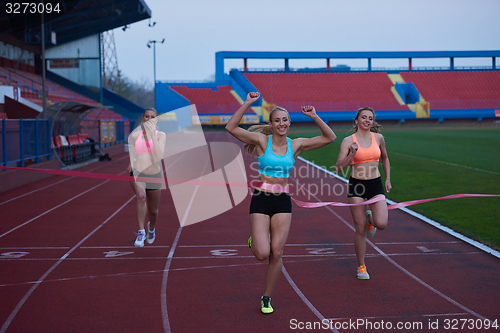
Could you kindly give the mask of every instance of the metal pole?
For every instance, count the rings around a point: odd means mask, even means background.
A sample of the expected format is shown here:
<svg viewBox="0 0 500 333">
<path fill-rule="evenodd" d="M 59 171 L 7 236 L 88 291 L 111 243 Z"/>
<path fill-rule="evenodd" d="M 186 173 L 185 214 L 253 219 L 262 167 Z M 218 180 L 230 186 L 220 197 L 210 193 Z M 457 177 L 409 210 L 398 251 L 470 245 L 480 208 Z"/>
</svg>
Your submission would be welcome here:
<svg viewBox="0 0 500 333">
<path fill-rule="evenodd" d="M 156 50 L 155 45 L 156 47 L 156 41 L 153 42 L 154 56 L 154 107 L 156 110 Z"/>
<path fill-rule="evenodd" d="M 6 119 L 2 119 L 2 143 L 3 161 L 3 165 L 6 166 L 7 166 L 7 145 L 6 126 Z"/>
<path fill-rule="evenodd" d="M 41 36 L 42 42 L 41 40 L 42 50 L 42 92 L 43 108 L 43 112 L 45 112 L 47 107 L 46 85 L 46 71 L 45 50 L 45 28 L 44 17 L 44 13 L 42 10 L 41 23 Z M 44 1 L 42 0 L 42 4 L 44 4 Z"/>
<path fill-rule="evenodd" d="M 52 142 L 53 138 L 52 137 L 50 119 L 47 119 L 47 131 L 48 135 L 47 135 L 49 151 L 49 160 L 52 160 Z"/>
<path fill-rule="evenodd" d="M 39 127 L 38 129 L 39 125 L 38 119 L 35 119 L 35 140 L 36 148 L 35 146 L 36 156 L 36 164 L 40 163 L 39 162 Z"/>
<path fill-rule="evenodd" d="M 23 119 L 20 119 L 19 122 L 20 141 L 20 166 L 23 167 L 24 167 L 24 133 Z"/>
<path fill-rule="evenodd" d="M 101 47 L 102 40 L 101 39 L 101 35 L 103 34 L 99 34 L 99 71 L 100 91 L 100 104 L 103 105 L 104 105 L 103 96 L 103 77 L 102 72 L 104 69 L 104 67 L 102 61 L 104 57 L 104 56 L 102 53 L 103 51 Z"/>
</svg>

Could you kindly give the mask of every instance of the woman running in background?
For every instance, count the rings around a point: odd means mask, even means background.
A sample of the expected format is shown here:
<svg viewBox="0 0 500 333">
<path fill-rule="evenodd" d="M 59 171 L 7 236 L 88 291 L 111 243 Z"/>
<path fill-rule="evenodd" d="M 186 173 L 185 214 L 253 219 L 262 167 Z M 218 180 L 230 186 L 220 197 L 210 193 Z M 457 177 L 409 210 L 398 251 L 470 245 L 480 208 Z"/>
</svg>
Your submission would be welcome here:
<svg viewBox="0 0 500 333">
<path fill-rule="evenodd" d="M 261 298 L 261 312 L 266 313 L 272 313 L 271 297 L 282 268 L 282 257 L 284 248 L 291 225 L 292 209 L 288 186 L 288 178 L 298 155 L 303 151 L 310 150 L 322 147 L 334 141 L 336 136 L 327 124 L 322 121 L 312 106 L 302 107 L 302 113 L 312 119 L 321 131 L 323 135 L 312 138 L 299 138 L 292 140 L 286 136 L 290 126 L 290 118 L 288 113 L 284 108 L 276 107 L 270 112 L 268 125 L 255 125 L 246 130 L 238 126 L 247 109 L 260 97 L 259 93 L 249 93 L 245 102 L 231 118 L 226 126 L 226 130 L 243 143 L 251 156 L 258 157 L 259 167 L 259 186 L 255 188 L 251 201 L 250 212 L 251 236 L 248 241 L 248 245 L 256 258 L 261 261 L 269 260 L 264 294 Z"/>
<path fill-rule="evenodd" d="M 341 144 L 336 166 L 338 173 L 350 164 L 352 168 L 348 186 L 348 202 L 352 204 L 359 204 L 367 200 L 380 196 L 385 196 L 379 169 L 379 158 L 381 160 L 385 175 L 385 190 L 388 194 L 392 187 L 390 180 L 390 165 L 386 150 L 384 138 L 380 131 L 381 126 L 375 122 L 375 114 L 372 108 L 365 107 L 358 110 L 355 120 L 354 134 L 344 139 Z M 372 237 L 377 229 L 384 230 L 388 223 L 388 211 L 386 201 L 382 200 L 369 205 L 371 210 L 366 210 L 365 205 L 350 206 L 355 228 L 355 249 L 358 263 L 357 278 L 362 279 L 369 279 L 364 259 L 366 250 L 366 236 Z"/>
<path fill-rule="evenodd" d="M 166 134 L 157 130 L 156 128 L 158 112 L 153 108 L 145 109 L 142 119 L 143 125 L 132 132 L 129 137 L 129 145 L 131 160 L 128 170 L 131 176 L 140 177 L 145 177 L 161 179 L 163 178 L 161 161 L 164 153 L 166 138 Z M 161 182 L 131 182 L 131 185 L 136 195 L 136 207 L 138 227 L 139 230 L 134 245 L 138 247 L 143 247 L 145 239 L 151 245 L 154 241 L 156 236 L 155 232 L 155 228 L 158 217 L 158 208 L 160 199 L 162 184 Z M 146 213 L 149 218 L 147 236 L 145 230 L 145 219 Z"/>
</svg>

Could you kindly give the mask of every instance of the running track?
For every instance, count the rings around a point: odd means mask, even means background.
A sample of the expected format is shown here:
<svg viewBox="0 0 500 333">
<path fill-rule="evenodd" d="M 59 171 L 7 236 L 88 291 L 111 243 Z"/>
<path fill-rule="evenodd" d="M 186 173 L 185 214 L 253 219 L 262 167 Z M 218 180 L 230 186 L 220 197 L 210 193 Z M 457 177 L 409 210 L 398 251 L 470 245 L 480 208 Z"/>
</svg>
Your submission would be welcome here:
<svg viewBox="0 0 500 333">
<path fill-rule="evenodd" d="M 261 315 L 259 300 L 264 287 L 266 263 L 257 261 L 245 245 L 250 232 L 248 216 L 249 197 L 228 212 L 203 222 L 181 228 L 169 190 L 163 190 L 155 244 L 139 249 L 133 246 L 136 228 L 134 195 L 127 182 L 55 176 L 0 194 L 0 326 L 0 332 L 277 332 L 298 331 L 299 325 L 316 325 L 315 331 L 347 331 L 357 331 L 347 324 L 354 322 L 372 326 L 358 326 L 358 331 L 449 332 L 476 328 L 483 319 L 500 320 L 499 289 L 500 260 L 399 210 L 389 211 L 389 227 L 369 240 L 367 247 L 367 266 L 372 280 L 361 281 L 356 278 L 356 260 L 354 254 L 352 222 L 348 208 L 331 208 L 305 209 L 294 206 L 292 226 L 284 256 L 284 269 L 273 295 L 274 314 Z M 311 184 L 340 188 L 343 182 L 327 176 L 298 160 L 296 167 L 311 168 L 307 178 L 291 177 L 291 187 L 305 186 L 294 197 L 306 201 L 346 201 L 344 196 L 309 194 L 303 189 L 312 189 Z M 123 154 L 108 162 L 100 162 L 78 169 L 86 172 L 125 174 L 129 156 Z M 208 133 L 208 141 L 235 141 L 224 133 Z M 331 320 L 332 327 L 325 329 L 319 326 L 321 320 Z M 438 330 L 429 330 L 429 323 L 438 324 Z M 395 329 L 399 323 L 409 329 Z M 253 171 L 247 165 L 247 173 L 251 176 Z"/>
</svg>

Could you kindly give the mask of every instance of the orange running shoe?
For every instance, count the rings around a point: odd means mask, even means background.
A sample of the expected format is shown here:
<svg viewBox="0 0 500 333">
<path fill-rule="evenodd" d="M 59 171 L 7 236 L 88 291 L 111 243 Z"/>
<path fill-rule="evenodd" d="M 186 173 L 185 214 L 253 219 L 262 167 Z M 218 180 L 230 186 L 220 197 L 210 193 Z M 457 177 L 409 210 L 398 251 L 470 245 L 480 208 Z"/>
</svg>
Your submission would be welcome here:
<svg viewBox="0 0 500 333">
<path fill-rule="evenodd" d="M 368 273 L 367 272 L 366 267 L 367 266 L 363 265 L 359 267 L 357 271 L 357 278 L 359 279 L 368 280 L 370 278 Z"/>
</svg>

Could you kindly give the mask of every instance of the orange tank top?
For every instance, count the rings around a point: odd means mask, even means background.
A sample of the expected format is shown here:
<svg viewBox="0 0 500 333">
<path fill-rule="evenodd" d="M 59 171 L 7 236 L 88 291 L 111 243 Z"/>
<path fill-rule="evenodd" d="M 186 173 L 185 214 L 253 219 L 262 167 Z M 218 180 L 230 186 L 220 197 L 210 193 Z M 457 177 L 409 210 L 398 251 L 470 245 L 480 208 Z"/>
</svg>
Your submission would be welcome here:
<svg viewBox="0 0 500 333">
<path fill-rule="evenodd" d="M 378 146 L 373 132 L 370 132 L 371 136 L 371 143 L 370 147 L 366 148 L 362 148 L 358 142 L 355 134 L 352 135 L 353 139 L 353 142 L 357 143 L 358 149 L 353 159 L 351 160 L 350 165 L 352 165 L 366 162 L 377 161 L 379 160 L 381 153 L 379 146 Z"/>
</svg>

